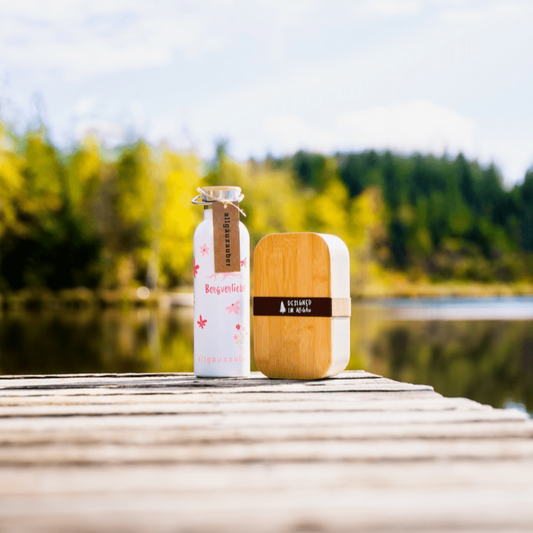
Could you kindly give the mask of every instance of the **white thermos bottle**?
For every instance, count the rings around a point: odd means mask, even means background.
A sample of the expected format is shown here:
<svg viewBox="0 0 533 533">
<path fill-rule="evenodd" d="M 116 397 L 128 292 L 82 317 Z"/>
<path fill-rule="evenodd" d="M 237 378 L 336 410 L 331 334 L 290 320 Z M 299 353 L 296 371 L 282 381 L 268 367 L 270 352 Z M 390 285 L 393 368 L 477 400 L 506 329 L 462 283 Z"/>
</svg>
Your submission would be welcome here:
<svg viewBox="0 0 533 533">
<path fill-rule="evenodd" d="M 239 202 L 244 198 L 239 187 L 219 186 L 206 187 L 197 190 L 201 194 L 193 199 L 193 203 L 204 206 L 204 219 L 195 230 L 194 239 L 194 374 L 200 377 L 239 377 L 248 376 L 250 372 L 250 239 L 248 231 L 239 218 L 240 209 Z"/>
</svg>

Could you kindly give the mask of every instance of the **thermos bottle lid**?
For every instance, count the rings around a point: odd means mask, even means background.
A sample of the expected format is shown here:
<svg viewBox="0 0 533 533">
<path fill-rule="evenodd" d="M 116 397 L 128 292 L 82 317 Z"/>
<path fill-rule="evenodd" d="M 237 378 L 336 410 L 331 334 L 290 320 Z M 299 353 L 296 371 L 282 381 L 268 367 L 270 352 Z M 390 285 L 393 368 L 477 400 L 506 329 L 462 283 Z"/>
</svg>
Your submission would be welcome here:
<svg viewBox="0 0 533 533">
<path fill-rule="evenodd" d="M 244 196 L 241 192 L 241 188 L 232 186 L 207 186 L 196 190 L 201 193 L 192 200 L 193 203 L 199 205 L 208 205 L 214 202 L 241 202 Z"/>
</svg>

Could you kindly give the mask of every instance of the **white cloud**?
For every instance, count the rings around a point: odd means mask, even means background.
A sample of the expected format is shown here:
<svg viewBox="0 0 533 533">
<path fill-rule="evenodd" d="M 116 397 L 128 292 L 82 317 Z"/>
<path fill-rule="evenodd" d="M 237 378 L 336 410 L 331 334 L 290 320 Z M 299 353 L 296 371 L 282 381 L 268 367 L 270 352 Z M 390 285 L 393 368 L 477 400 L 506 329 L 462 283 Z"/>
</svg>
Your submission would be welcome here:
<svg viewBox="0 0 533 533">
<path fill-rule="evenodd" d="M 176 53 L 190 59 L 209 51 L 218 49 L 231 41 L 232 35 L 225 35 L 220 28 L 230 12 L 222 2 L 204 2 L 199 7 L 194 4 L 161 2 L 155 5 L 138 1 L 64 1 L 39 2 L 35 0 L 21 0 L 0 5 L 0 62 L 12 67 L 27 67 L 43 69 L 59 69 L 70 76 L 79 77 L 96 73 L 169 65 Z"/>
<path fill-rule="evenodd" d="M 106 105 L 91 97 L 82 97 L 75 106 L 76 115 L 73 119 L 72 130 L 74 137 L 78 141 L 90 135 L 97 135 L 106 145 L 111 146 L 145 137 L 148 127 L 148 119 L 144 107 L 140 102 L 135 100 L 125 103 L 120 108 Z"/>
<path fill-rule="evenodd" d="M 466 1 L 459 3 L 449 5 L 443 4 L 443 8 L 439 15 L 442 21 L 452 24 L 458 24 L 471 26 L 483 26 L 495 24 L 501 27 L 507 22 L 518 23 L 522 22 L 527 24 L 527 18 L 533 14 L 533 4 L 530 2 L 526 2 L 518 0 L 508 0 L 504 2 L 497 0 L 488 1 L 479 2 Z"/>
<path fill-rule="evenodd" d="M 342 143 L 357 149 L 373 148 L 378 149 L 389 149 L 402 152 L 410 152 L 417 151 L 438 154 L 445 152 L 456 153 L 460 151 L 471 151 L 473 144 L 473 136 L 474 126 L 471 120 L 454 111 L 423 100 L 418 100 L 389 107 L 376 107 L 356 111 L 339 116 L 337 122 L 339 133 L 344 140 Z"/>
<path fill-rule="evenodd" d="M 333 0 L 332 4 L 315 0 L 257 0 L 253 2 L 246 0 L 211 0 L 183 1 L 161 0 L 151 3 L 140 0 L 47 0 L 18 0 L 14 2 L 0 2 L 0 61 L 8 66 L 57 69 L 77 77 L 94 74 L 156 66 L 168 66 L 176 55 L 193 60 L 207 53 L 223 50 L 256 36 L 260 48 L 273 48 L 274 58 L 282 57 L 284 44 L 296 26 L 318 29 L 325 25 L 332 27 L 363 23 L 368 19 L 387 19 L 418 16 L 427 6 L 435 5 L 435 0 L 368 0 L 357 2 Z M 448 19 L 476 16 L 480 10 L 470 6 L 478 5 L 468 1 L 461 4 L 451 3 L 453 9 L 441 8 Z M 520 14 L 523 4 L 515 1 L 507 11 Z"/>
<path fill-rule="evenodd" d="M 303 121 L 295 117 L 284 115 L 278 115 L 267 118 L 264 125 L 266 131 L 270 139 L 269 145 L 274 152 L 288 154 L 301 149 L 312 151 L 329 152 L 335 149 L 339 142 L 339 138 L 336 132 L 331 130 L 318 128 L 310 126 Z"/>
<path fill-rule="evenodd" d="M 127 130 L 123 125 L 118 122 L 108 118 L 85 118 L 78 121 L 73 129 L 77 140 L 80 140 L 90 135 L 94 135 L 107 145 L 113 146 L 124 141 L 127 135 Z"/>
<path fill-rule="evenodd" d="M 263 123 L 269 150 L 278 155 L 291 154 L 300 149 L 324 153 L 332 153 L 336 151 L 389 150 L 399 153 L 410 154 L 414 152 L 429 153 L 439 156 L 446 152 L 452 156 L 462 152 L 469 158 L 478 160 L 483 166 L 494 162 L 501 170 L 506 182 L 510 185 L 523 179 L 525 170 L 533 166 L 533 135 L 528 131 L 519 129 L 490 135 L 476 127 L 474 121 L 452 110 L 421 99 L 391 106 L 362 109 L 339 115 L 334 124 L 327 128 L 314 126 L 304 120 L 288 115 L 278 115 L 270 117 Z M 241 156 L 246 157 L 246 149 Z"/>
<path fill-rule="evenodd" d="M 77 102 L 74 108 L 76 115 L 84 116 L 92 113 L 95 111 L 97 103 L 95 98 L 88 96 L 84 97 Z"/>
<path fill-rule="evenodd" d="M 415 15 L 421 12 L 423 8 L 423 2 L 419 0 L 372 0 L 359 5 L 360 12 L 383 17 L 391 17 Z"/>
<path fill-rule="evenodd" d="M 0 69 L 14 81 L 8 91 L 0 87 L 3 118 L 10 98 L 14 103 L 30 100 L 33 93 L 42 94 L 50 112 L 50 127 L 56 138 L 68 138 L 98 127 L 115 135 L 132 130 L 149 133 L 152 141 L 177 136 L 186 123 L 209 152 L 215 137 L 229 137 L 238 154 L 262 156 L 267 150 L 289 152 L 302 148 L 325 151 L 372 148 L 406 151 L 465 151 L 468 155 L 498 162 L 504 171 L 528 164 L 531 153 L 529 128 L 533 115 L 529 102 L 533 80 L 533 32 L 533 3 L 529 0 L 311 0 L 154 0 L 0 0 Z M 100 74 L 103 83 L 64 83 Z M 147 73 L 134 71 L 152 66 L 153 80 L 139 79 Z M 142 109 L 126 102 L 139 98 Z"/>
<path fill-rule="evenodd" d="M 298 27 L 318 32 L 326 26 L 330 28 L 361 24 L 373 20 L 415 17 L 436 10 L 442 20 L 455 23 L 512 20 L 523 21 L 533 10 L 532 3 L 516 0 L 478 2 L 474 0 L 455 1 L 427 0 L 374 0 L 321 2 L 317 0 L 207 0 L 185 1 L 161 0 L 151 3 L 141 0 L 18 0 L 14 2 L 0 1 L 0 63 L 13 67 L 26 67 L 38 69 L 57 69 L 76 77 L 100 73 L 170 65 L 176 56 L 191 60 L 214 51 L 220 52 L 234 45 L 256 41 L 258 46 L 276 59 L 283 58 L 285 43 Z"/>
<path fill-rule="evenodd" d="M 278 153 L 291 153 L 301 148 L 328 153 L 338 150 L 363 150 L 367 149 L 390 150 L 404 153 L 419 152 L 439 155 L 445 152 L 452 154 L 460 152 L 472 153 L 474 142 L 474 124 L 467 118 L 454 111 L 424 100 L 418 100 L 387 107 L 373 107 L 339 115 L 331 128 L 320 128 L 312 126 L 300 119 L 289 116 L 276 116 L 268 118 L 264 125 L 269 136 L 271 149 Z"/>
</svg>

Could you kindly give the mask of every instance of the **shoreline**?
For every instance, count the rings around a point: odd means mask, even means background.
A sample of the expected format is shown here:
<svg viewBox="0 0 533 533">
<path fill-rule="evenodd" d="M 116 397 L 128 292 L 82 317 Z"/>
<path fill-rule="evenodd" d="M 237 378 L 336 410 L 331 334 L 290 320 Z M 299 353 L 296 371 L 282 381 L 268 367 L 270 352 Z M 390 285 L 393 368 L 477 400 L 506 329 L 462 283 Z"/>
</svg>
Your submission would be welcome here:
<svg viewBox="0 0 533 533">
<path fill-rule="evenodd" d="M 193 306 L 192 288 L 188 287 L 179 288 L 173 291 L 149 290 L 145 287 L 110 290 L 91 290 L 83 288 L 54 291 L 46 289 L 27 289 L 16 292 L 0 294 L 0 309 L 7 310 L 77 309 L 98 307 L 103 309 L 110 308 L 149 307 L 166 309 L 172 307 Z M 367 284 L 361 287 L 352 287 L 351 296 L 353 301 L 393 298 L 467 298 L 533 296 L 533 284 L 522 283 L 516 284 L 464 284 L 458 283 L 432 284 L 398 283 L 393 285 L 377 284 Z"/>
<path fill-rule="evenodd" d="M 398 283 L 393 285 L 369 284 L 359 288 L 351 286 L 352 299 L 410 298 L 474 298 L 506 296 L 533 296 L 533 283 L 498 284 L 464 283 L 451 282 L 435 284 L 425 283 Z"/>
</svg>

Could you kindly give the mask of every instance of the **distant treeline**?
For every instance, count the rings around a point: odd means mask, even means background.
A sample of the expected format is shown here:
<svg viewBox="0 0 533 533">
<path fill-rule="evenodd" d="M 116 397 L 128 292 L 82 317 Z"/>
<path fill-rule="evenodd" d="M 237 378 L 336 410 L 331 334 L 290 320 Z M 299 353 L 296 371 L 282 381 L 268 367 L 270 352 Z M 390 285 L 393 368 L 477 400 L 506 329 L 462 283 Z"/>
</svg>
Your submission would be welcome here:
<svg viewBox="0 0 533 533">
<path fill-rule="evenodd" d="M 508 190 L 503 185 L 502 177 L 493 164 L 484 169 L 476 162 L 468 162 L 462 154 L 454 158 L 415 155 L 408 157 L 370 151 L 362 153 L 339 154 L 334 157 L 338 175 L 347 188 L 351 198 L 356 197 L 369 187 L 378 187 L 386 207 L 386 246 L 391 253 L 385 265 L 393 268 L 419 270 L 436 279 L 460 278 L 482 281 L 513 281 L 533 275 L 532 253 L 533 249 L 533 169 L 527 173 L 523 182 Z M 294 157 L 277 163 L 292 167 L 302 184 L 321 190 L 327 179 L 327 158 L 321 155 L 298 152 Z"/>
<path fill-rule="evenodd" d="M 76 287 L 111 288 L 144 285 L 163 288 L 192 283 L 192 232 L 203 216 L 200 208 L 190 204 L 198 186 L 221 184 L 241 186 L 245 195 L 243 206 L 253 245 L 268 232 L 313 231 L 337 234 L 349 244 L 352 261 L 352 283 L 363 284 L 372 281 L 404 279 L 431 281 L 456 280 L 491 282 L 531 281 L 533 277 L 533 172 L 528 172 L 523 182 L 507 191 L 495 166 L 484 168 L 460 155 L 454 159 L 417 155 L 408 157 L 371 151 L 330 156 L 303 152 L 281 159 L 270 158 L 239 164 L 229 159 L 220 145 L 215 160 L 204 164 L 194 156 L 177 153 L 164 146 L 153 148 L 142 141 L 110 151 L 89 138 L 66 153 L 51 145 L 44 129 L 17 136 L 0 122 L 0 291 L 10 291 L 31 287 L 57 289 Z"/>
</svg>

